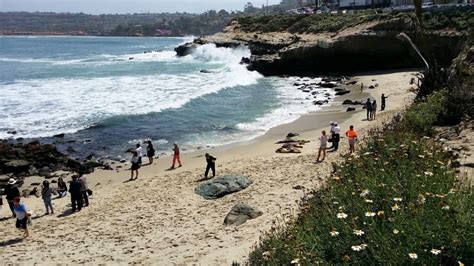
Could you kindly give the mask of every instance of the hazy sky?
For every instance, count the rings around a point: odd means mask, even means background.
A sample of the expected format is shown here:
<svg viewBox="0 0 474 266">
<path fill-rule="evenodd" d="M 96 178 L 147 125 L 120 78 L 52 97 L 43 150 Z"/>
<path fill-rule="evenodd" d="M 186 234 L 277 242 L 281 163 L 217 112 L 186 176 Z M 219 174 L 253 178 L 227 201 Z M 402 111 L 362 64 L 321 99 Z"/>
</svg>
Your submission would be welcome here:
<svg viewBox="0 0 474 266">
<path fill-rule="evenodd" d="M 267 0 L 4 0 L 0 0 L 0 11 L 41 11 L 64 12 L 81 12 L 94 14 L 111 13 L 131 13 L 154 12 L 180 12 L 199 13 L 211 9 L 242 10 L 245 4 L 250 1 L 257 7 L 261 7 Z M 270 4 L 275 4 L 280 2 L 280 0 L 268 0 Z"/>
</svg>

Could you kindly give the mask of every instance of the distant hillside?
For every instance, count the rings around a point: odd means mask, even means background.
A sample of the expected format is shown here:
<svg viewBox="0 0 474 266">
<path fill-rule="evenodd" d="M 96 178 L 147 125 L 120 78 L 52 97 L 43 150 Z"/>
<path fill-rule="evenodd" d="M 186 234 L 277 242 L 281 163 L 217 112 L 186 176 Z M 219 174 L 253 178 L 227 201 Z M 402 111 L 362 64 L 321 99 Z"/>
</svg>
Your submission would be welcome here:
<svg viewBox="0 0 474 266">
<path fill-rule="evenodd" d="M 240 14 L 235 12 L 229 13 L 224 10 L 217 12 L 213 10 L 201 14 L 175 13 L 164 13 L 154 14 L 150 13 L 138 14 L 124 14 L 92 15 L 81 13 L 59 13 L 37 12 L 33 13 L 25 12 L 8 12 L 0 13 L 0 34 L 6 35 L 17 34 L 39 34 L 43 33 L 70 34 L 114 36 L 171 36 L 194 35 L 204 35 L 213 34 L 222 30 L 228 23 L 231 19 Z"/>
</svg>

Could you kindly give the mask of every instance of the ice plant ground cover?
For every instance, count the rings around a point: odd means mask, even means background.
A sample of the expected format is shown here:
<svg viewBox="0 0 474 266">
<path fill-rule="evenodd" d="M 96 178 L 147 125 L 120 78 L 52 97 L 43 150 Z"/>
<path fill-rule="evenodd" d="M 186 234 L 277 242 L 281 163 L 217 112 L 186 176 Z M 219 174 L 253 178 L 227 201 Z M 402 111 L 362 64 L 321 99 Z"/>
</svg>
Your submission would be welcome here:
<svg viewBox="0 0 474 266">
<path fill-rule="evenodd" d="M 433 137 L 423 134 L 431 131 L 444 96 L 439 93 L 429 97 L 426 101 L 417 103 L 407 110 L 401 122 L 387 124 L 381 129 L 372 131 L 364 148 L 354 157 L 350 158 L 335 168 L 332 178 L 328 178 L 326 187 L 316 192 L 301 204 L 301 214 L 295 221 L 275 229 L 262 238 L 259 244 L 250 255 L 247 264 L 252 265 L 287 265 L 296 260 L 301 265 L 350 263 L 363 264 L 394 264 L 417 263 L 431 265 L 441 264 L 458 265 L 474 265 L 474 224 L 472 220 L 474 209 L 474 198 L 472 188 L 466 186 L 449 165 L 454 156 L 444 150 Z"/>
</svg>

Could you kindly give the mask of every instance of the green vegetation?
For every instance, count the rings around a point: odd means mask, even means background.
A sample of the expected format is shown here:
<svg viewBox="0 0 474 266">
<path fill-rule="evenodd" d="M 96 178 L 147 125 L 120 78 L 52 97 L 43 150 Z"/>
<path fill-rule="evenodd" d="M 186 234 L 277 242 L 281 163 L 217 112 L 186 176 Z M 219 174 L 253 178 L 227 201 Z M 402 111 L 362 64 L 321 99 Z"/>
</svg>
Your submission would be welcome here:
<svg viewBox="0 0 474 266">
<path fill-rule="evenodd" d="M 281 14 L 263 15 L 240 17 L 237 19 L 244 31 L 253 32 L 260 31 L 264 32 L 281 31 L 288 31 L 294 33 L 310 33 L 333 32 L 355 26 L 362 23 L 379 20 L 398 19 L 404 19 L 410 21 L 414 21 L 416 16 L 412 13 L 375 13 L 371 11 L 360 11 L 354 14 L 327 14 L 309 15 Z M 471 10 L 462 11 L 458 10 L 449 10 L 445 12 L 434 12 L 436 13 L 427 12 L 423 13 L 423 26 L 428 30 L 440 30 L 444 29 L 463 30 L 472 30 L 474 27 L 474 12 Z"/>
<path fill-rule="evenodd" d="M 474 195 L 471 189 L 464 187 L 450 167 L 451 154 L 444 151 L 434 139 L 429 137 L 437 116 L 443 108 L 446 99 L 444 92 L 438 92 L 409 109 L 400 123 L 388 123 L 383 130 L 371 132 L 367 145 L 357 156 L 336 167 L 337 170 L 328 182 L 326 188 L 317 192 L 314 196 L 302 205 L 302 213 L 296 221 L 284 227 L 277 228 L 262 239 L 258 247 L 250 254 L 248 265 L 286 265 L 297 262 L 302 265 L 344 263 L 367 264 L 395 264 L 418 263 L 430 265 L 437 264 L 455 264 L 459 261 L 468 265 L 474 264 L 474 225 L 471 220 L 474 213 Z"/>
</svg>

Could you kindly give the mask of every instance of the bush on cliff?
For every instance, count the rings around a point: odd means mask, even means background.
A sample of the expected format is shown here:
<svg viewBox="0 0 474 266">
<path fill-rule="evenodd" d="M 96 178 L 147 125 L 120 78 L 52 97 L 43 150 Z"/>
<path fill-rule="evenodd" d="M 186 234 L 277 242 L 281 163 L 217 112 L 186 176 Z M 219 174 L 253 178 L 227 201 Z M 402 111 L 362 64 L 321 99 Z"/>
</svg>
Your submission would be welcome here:
<svg viewBox="0 0 474 266">
<path fill-rule="evenodd" d="M 314 196 L 301 205 L 301 214 L 297 220 L 276 228 L 261 239 L 257 248 L 250 254 L 247 265 L 280 265 L 299 264 L 303 265 L 352 263 L 365 265 L 372 264 L 448 264 L 453 265 L 459 262 L 469 265 L 474 264 L 474 228 L 471 220 L 474 213 L 474 195 L 471 188 L 464 187 L 450 166 L 451 157 L 434 139 L 423 135 L 431 133 L 433 124 L 442 107 L 444 97 L 443 93 L 437 93 L 423 102 L 417 103 L 408 110 L 400 123 L 391 123 L 385 126 L 383 130 L 373 130 L 366 145 L 355 158 L 350 158 L 339 166 L 328 182 L 326 188 L 317 192 Z"/>
</svg>

